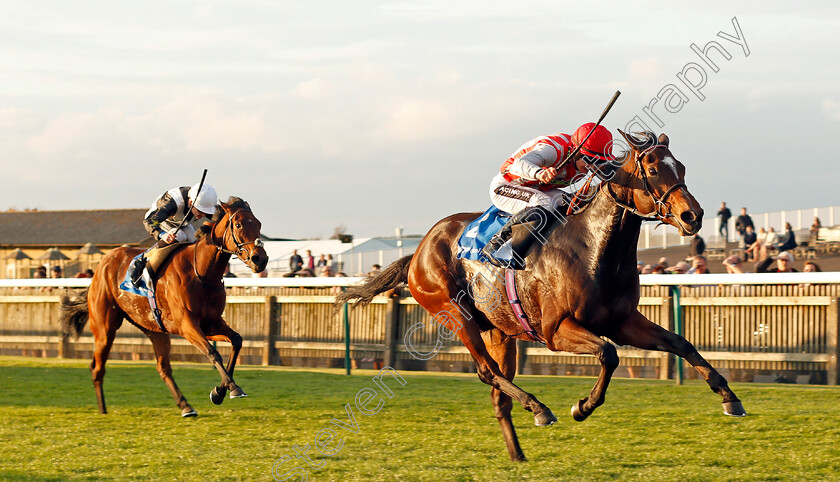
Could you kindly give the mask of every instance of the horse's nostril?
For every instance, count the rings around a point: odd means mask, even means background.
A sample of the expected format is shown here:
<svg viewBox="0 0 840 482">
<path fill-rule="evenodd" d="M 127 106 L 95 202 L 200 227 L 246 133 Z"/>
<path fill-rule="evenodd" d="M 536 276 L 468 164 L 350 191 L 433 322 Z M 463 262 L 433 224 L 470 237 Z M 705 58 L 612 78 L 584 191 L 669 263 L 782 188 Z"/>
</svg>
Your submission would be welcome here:
<svg viewBox="0 0 840 482">
<path fill-rule="evenodd" d="M 698 218 L 696 213 L 692 210 L 688 210 L 681 213 L 680 217 L 682 221 L 689 225 L 694 225 Z"/>
</svg>

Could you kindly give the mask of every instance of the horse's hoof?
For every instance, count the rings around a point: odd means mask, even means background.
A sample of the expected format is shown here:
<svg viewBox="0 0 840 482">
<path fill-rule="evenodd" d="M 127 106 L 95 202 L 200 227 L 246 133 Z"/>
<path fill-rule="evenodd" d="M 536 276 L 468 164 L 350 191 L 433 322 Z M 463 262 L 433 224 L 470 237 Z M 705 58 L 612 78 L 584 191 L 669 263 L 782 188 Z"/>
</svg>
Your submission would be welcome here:
<svg viewBox="0 0 840 482">
<path fill-rule="evenodd" d="M 723 402 L 723 410 L 725 415 L 737 417 L 743 417 L 747 415 L 747 414 L 741 402 L 739 401 L 734 401 L 730 402 Z"/>
<path fill-rule="evenodd" d="M 181 416 L 185 418 L 194 417 L 198 415 L 196 411 L 191 407 L 187 407 L 182 410 L 182 412 Z"/>
<path fill-rule="evenodd" d="M 226 388 L 214 387 L 210 394 L 210 398 L 212 402 L 216 405 L 220 405 L 223 403 L 227 389 Z"/>
<path fill-rule="evenodd" d="M 238 386 L 230 392 L 229 397 L 232 399 L 239 398 L 243 398 L 249 396 Z"/>
<path fill-rule="evenodd" d="M 557 422 L 557 419 L 551 411 L 551 410 L 547 408 L 542 412 L 534 416 L 535 426 L 549 426 Z"/>
<path fill-rule="evenodd" d="M 584 400 L 580 400 L 571 407 L 571 415 L 575 421 L 579 422 L 583 421 L 589 416 L 583 412 L 581 406 Z"/>
</svg>

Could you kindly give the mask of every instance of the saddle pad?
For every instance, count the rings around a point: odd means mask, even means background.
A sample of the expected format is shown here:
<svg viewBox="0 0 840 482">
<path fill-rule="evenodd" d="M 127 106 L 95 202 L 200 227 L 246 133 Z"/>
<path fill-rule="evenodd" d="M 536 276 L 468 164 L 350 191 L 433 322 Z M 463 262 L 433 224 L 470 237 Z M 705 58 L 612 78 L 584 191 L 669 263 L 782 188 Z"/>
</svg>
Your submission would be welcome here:
<svg viewBox="0 0 840 482">
<path fill-rule="evenodd" d="M 493 205 L 481 215 L 470 223 L 464 230 L 458 242 L 458 247 L 457 258 L 462 259 L 475 260 L 479 260 L 482 255 L 481 250 L 490 240 L 505 224 L 509 218 L 508 214 L 500 210 Z"/>
</svg>

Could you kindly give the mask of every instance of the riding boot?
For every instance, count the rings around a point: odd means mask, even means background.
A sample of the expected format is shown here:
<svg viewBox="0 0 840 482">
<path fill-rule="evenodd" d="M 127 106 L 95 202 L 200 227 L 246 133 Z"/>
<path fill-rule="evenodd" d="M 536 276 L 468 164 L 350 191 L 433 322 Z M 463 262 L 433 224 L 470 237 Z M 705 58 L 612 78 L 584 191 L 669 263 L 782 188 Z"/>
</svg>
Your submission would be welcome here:
<svg viewBox="0 0 840 482">
<path fill-rule="evenodd" d="M 131 280 L 135 286 L 142 277 L 146 264 L 147 260 L 145 256 L 139 256 L 135 261 L 132 266 Z"/>
<path fill-rule="evenodd" d="M 526 269 L 525 258 L 536 237 L 546 230 L 551 220 L 546 209 L 540 206 L 533 206 L 525 209 L 513 215 L 497 234 L 483 247 L 482 252 L 490 263 L 499 267 L 520 270 Z M 512 255 L 510 260 L 500 260 L 495 257 L 496 251 L 502 247 L 509 240 L 511 241 Z"/>
</svg>

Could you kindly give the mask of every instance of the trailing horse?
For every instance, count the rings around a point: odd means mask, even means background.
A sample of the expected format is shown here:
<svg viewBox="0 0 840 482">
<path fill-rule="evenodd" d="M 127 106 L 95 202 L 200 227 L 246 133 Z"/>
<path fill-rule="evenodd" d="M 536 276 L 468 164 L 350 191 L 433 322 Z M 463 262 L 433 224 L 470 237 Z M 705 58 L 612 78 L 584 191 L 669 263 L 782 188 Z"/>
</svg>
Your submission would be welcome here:
<svg viewBox="0 0 840 482">
<path fill-rule="evenodd" d="M 242 338 L 222 318 L 226 296 L 222 278 L 231 256 L 236 255 L 256 273 L 265 270 L 268 258 L 260 239 L 261 224 L 245 201 L 232 196 L 227 203 L 221 203 L 219 218 L 196 243 L 180 247 L 159 268 L 160 275 L 156 285 L 157 301 L 165 331 L 156 322 L 145 297 L 123 291 L 119 287 L 133 258 L 144 250 L 136 248 L 116 248 L 103 258 L 87 290 L 60 297 L 61 314 L 60 321 L 65 333 L 79 336 L 89 318 L 95 344 L 91 372 L 100 412 L 107 413 L 103 388 L 105 365 L 116 333 L 125 318 L 146 334 L 153 344 L 159 373 L 171 392 L 184 417 L 195 416 L 196 412 L 188 403 L 172 377 L 170 361 L 170 334 L 181 335 L 206 356 L 221 375 L 221 384 L 213 389 L 210 396 L 214 404 L 221 404 L 228 389 L 232 398 L 244 397 L 246 393 L 234 382 L 233 375 L 237 357 L 242 345 Z M 210 341 L 225 341 L 231 343 L 232 351 L 226 367 Z"/>
<path fill-rule="evenodd" d="M 580 213 L 559 221 L 527 255 L 527 270 L 516 272 L 516 284 L 520 287 L 521 305 L 532 324 L 534 333 L 550 350 L 597 356 L 602 368 L 591 392 L 572 406 L 571 413 L 575 421 L 583 421 L 604 402 L 607 387 L 619 361 L 614 345 L 600 337 L 606 337 L 618 344 L 673 353 L 688 361 L 723 399 L 724 414 L 745 416 L 744 408 L 725 380 L 687 340 L 651 322 L 637 310 L 640 292 L 636 253 L 642 219 L 652 218 L 675 227 L 684 237 L 698 233 L 702 223 L 703 210 L 684 184 L 685 168 L 670 152 L 668 136 L 649 133 L 630 135 L 620 132 L 630 145 L 611 179 L 603 181 L 588 206 Z M 335 303 L 351 301 L 368 302 L 377 294 L 406 282 L 415 300 L 451 331 L 455 331 L 475 360 L 479 379 L 492 387 L 491 396 L 512 461 L 525 460 L 510 417 L 513 398 L 534 415 L 535 425 L 552 425 L 557 419 L 545 405 L 513 383 L 516 367 L 516 339 L 532 340 L 508 304 L 495 302 L 506 292 L 504 271 L 485 262 L 456 259 L 457 242 L 466 225 L 480 214 L 463 212 L 441 220 L 428 232 L 414 254 L 403 258 L 363 285 L 348 289 Z"/>
</svg>

